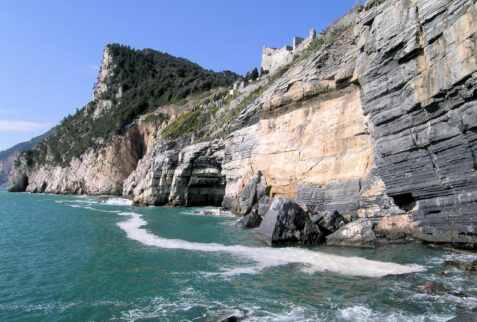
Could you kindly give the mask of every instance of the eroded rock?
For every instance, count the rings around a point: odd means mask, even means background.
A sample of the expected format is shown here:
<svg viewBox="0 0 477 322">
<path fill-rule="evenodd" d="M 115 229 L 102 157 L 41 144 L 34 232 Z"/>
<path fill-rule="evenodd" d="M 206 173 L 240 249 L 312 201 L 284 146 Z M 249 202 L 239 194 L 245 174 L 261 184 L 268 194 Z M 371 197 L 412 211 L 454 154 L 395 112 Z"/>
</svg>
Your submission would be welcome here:
<svg viewBox="0 0 477 322">
<path fill-rule="evenodd" d="M 327 211 L 313 216 L 312 219 L 313 222 L 318 225 L 323 232 L 328 235 L 335 232 L 348 223 L 343 216 L 341 216 L 339 212 L 335 210 L 334 212 Z"/>
<path fill-rule="evenodd" d="M 282 197 L 277 197 L 272 203 L 269 210 L 259 228 L 258 233 L 263 236 L 267 243 L 274 245 L 299 243 L 306 244 L 318 244 L 322 242 L 324 236 L 316 224 L 314 224 L 302 208 L 292 200 Z"/>
<path fill-rule="evenodd" d="M 422 284 L 417 284 L 416 286 L 422 293 L 429 294 L 433 294 L 442 295 L 446 294 L 446 290 L 442 284 L 434 281 L 430 281 Z"/>
<path fill-rule="evenodd" d="M 356 247 L 371 248 L 376 247 L 376 236 L 373 230 L 374 225 L 376 224 L 376 220 L 365 218 L 361 218 L 343 226 L 338 230 L 330 235 L 326 236 L 326 241 L 327 245 Z"/>
<path fill-rule="evenodd" d="M 236 223 L 236 227 L 241 228 L 254 228 L 259 227 L 263 219 L 259 214 L 258 216 L 258 210 L 254 209 L 247 215 Z"/>
</svg>

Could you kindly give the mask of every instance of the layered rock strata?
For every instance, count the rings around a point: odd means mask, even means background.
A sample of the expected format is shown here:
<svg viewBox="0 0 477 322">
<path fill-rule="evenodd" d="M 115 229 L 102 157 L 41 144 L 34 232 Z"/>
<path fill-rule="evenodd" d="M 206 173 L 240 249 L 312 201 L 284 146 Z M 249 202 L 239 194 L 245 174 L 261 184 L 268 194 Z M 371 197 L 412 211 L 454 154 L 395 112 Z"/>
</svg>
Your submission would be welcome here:
<svg viewBox="0 0 477 322">
<path fill-rule="evenodd" d="M 227 133 L 204 143 L 194 136 L 186 140 L 168 140 L 161 136 L 165 124 L 146 126 L 141 118 L 126 135 L 106 150 L 103 157 L 93 154 L 75 159 L 69 167 L 50 168 L 47 164 L 33 170 L 21 162 L 12 172 L 10 190 L 60 193 L 121 194 L 133 199 L 137 205 L 220 205 L 241 215 L 253 212 L 266 218 L 273 198 L 288 197 L 317 213 L 338 211 L 347 223 L 327 238 L 330 244 L 374 246 L 377 239 L 396 241 L 415 239 L 473 248 L 477 246 L 477 111 L 476 2 L 469 0 L 397 0 L 377 1 L 369 0 L 364 7 L 354 9 L 326 31 L 319 49 L 298 59 L 278 72 L 256 83 L 229 105 L 220 107 L 216 115 L 225 115 L 232 109 L 241 109 L 230 121 L 207 124 L 211 133 Z M 259 90 L 259 95 L 244 107 L 240 101 Z M 112 63 L 107 59 L 103 61 L 104 71 Z M 181 114 L 169 114 L 171 122 Z"/>
</svg>

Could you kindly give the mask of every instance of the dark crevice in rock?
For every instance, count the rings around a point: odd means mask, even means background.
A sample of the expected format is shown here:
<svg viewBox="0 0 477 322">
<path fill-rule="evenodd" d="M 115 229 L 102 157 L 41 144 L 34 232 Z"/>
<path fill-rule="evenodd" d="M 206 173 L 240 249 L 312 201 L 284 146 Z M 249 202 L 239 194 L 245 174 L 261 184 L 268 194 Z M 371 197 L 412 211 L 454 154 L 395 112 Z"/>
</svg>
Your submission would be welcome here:
<svg viewBox="0 0 477 322">
<path fill-rule="evenodd" d="M 350 83 L 351 76 L 344 78 L 336 81 L 336 89 L 342 89 L 347 87 L 351 84 Z"/>
<path fill-rule="evenodd" d="M 403 64 L 415 59 L 417 57 L 423 55 L 424 51 L 424 49 L 422 48 L 415 48 L 415 49 L 408 53 L 398 59 L 398 64 Z"/>
<path fill-rule="evenodd" d="M 395 204 L 402 210 L 406 212 L 410 211 L 414 208 L 416 204 L 416 200 L 415 199 L 410 192 L 397 195 L 391 196 Z"/>
</svg>

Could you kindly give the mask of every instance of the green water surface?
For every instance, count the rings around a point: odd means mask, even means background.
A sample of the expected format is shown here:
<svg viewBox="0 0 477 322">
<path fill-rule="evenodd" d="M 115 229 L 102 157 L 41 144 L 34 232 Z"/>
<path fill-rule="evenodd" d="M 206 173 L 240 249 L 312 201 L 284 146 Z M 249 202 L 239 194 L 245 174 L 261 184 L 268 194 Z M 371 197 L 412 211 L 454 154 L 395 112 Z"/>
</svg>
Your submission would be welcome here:
<svg viewBox="0 0 477 322">
<path fill-rule="evenodd" d="M 171 249 L 145 245 L 141 238 L 135 238 L 117 224 L 134 218 L 124 213 L 132 213 L 147 223 L 140 230 L 153 237 L 159 236 L 179 245 L 185 241 L 196 242 L 199 249 L 203 244 L 238 245 L 250 247 L 266 247 L 253 230 L 245 231 L 234 228 L 235 217 L 222 214 L 204 215 L 203 208 L 141 208 L 97 203 L 97 197 L 43 195 L 20 193 L 9 193 L 0 188 L 0 321 L 101 321 L 105 320 L 168 321 L 214 321 L 229 314 L 240 314 L 253 321 L 299 321 L 303 320 L 358 321 L 444 321 L 457 315 L 469 312 L 477 305 L 477 276 L 455 270 L 448 270 L 442 275 L 441 262 L 451 259 L 471 260 L 471 256 L 459 255 L 421 245 L 413 244 L 385 247 L 371 250 L 325 247 L 314 247 L 309 250 L 349 257 L 356 256 L 379 261 L 421 265 L 425 271 L 407 274 L 378 277 L 356 276 L 329 271 L 311 271 L 303 264 L 272 265 L 256 270 L 256 262 L 249 258 L 222 251 L 207 251 L 176 248 Z M 468 297 L 421 294 L 414 285 L 433 280 L 440 282 L 451 292 L 464 292 Z"/>
</svg>

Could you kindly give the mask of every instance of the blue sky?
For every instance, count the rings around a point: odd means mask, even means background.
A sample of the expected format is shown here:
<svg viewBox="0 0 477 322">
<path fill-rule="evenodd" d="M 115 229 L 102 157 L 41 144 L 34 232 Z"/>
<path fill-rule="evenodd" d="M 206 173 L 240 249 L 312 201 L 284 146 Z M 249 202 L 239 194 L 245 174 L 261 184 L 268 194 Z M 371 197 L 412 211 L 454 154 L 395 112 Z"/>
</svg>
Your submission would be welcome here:
<svg viewBox="0 0 477 322">
<path fill-rule="evenodd" d="M 351 9 L 356 0 L 312 1 L 270 0 L 262 1 L 230 0 L 120 1 L 83 0 L 79 1 L 0 0 L 0 151 L 42 133 L 58 123 L 65 116 L 73 113 L 91 100 L 104 46 L 109 43 L 126 44 L 138 49 L 151 48 L 189 59 L 208 69 L 219 70 L 229 69 L 242 75 L 260 65 L 262 45 L 281 47 L 287 44 L 291 45 L 293 35 L 306 37 L 311 27 L 319 31 Z"/>
</svg>

